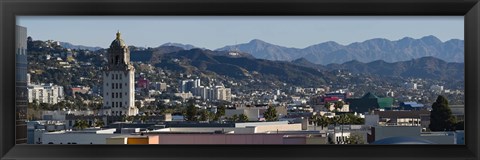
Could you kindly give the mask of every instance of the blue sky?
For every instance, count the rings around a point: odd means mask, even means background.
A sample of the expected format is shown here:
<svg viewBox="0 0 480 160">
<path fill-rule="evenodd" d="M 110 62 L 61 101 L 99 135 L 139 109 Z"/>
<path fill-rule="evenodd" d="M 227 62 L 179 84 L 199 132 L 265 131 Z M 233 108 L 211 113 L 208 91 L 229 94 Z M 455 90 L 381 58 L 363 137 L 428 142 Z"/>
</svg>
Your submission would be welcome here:
<svg viewBox="0 0 480 160">
<path fill-rule="evenodd" d="M 302 48 L 327 41 L 333 41 L 345 45 L 355 42 L 360 42 L 374 38 L 385 38 L 391 40 L 396 40 L 406 37 L 419 38 L 430 35 L 434 35 L 443 41 L 454 39 L 464 39 L 464 16 L 459 16 L 18 16 L 17 24 L 26 27 L 29 36 L 36 40 L 54 40 L 73 43 L 77 45 L 96 46 L 107 48 L 118 30 L 122 33 L 122 37 L 128 45 L 132 45 L 144 47 L 155 47 L 168 42 L 182 43 L 210 49 L 216 49 L 228 45 L 246 43 L 253 39 L 260 39 L 267 42 L 288 47 Z"/>
</svg>

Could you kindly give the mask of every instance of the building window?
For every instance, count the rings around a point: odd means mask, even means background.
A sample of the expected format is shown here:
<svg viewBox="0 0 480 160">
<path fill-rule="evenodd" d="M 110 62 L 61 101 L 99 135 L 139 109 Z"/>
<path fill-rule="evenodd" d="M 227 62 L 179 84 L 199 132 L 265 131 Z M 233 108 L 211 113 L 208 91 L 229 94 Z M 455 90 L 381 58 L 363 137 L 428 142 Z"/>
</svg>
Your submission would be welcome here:
<svg viewBox="0 0 480 160">
<path fill-rule="evenodd" d="M 120 84 L 119 88 L 122 89 L 122 85 Z"/>
<path fill-rule="evenodd" d="M 107 101 L 106 104 L 107 105 L 110 103 Z"/>
<path fill-rule="evenodd" d="M 113 74 L 110 75 L 112 76 L 111 78 L 113 81 L 114 77 Z"/>
<path fill-rule="evenodd" d="M 114 89 L 114 85 L 112 83 L 112 89 Z"/>
<path fill-rule="evenodd" d="M 119 98 L 122 98 L 122 94 L 118 95 L 121 97 Z"/>
<path fill-rule="evenodd" d="M 116 98 L 114 96 L 114 93 L 112 93 L 112 98 Z"/>
<path fill-rule="evenodd" d="M 106 92 L 107 97 L 108 96 L 108 92 Z"/>
<path fill-rule="evenodd" d="M 118 79 L 118 74 L 115 74 L 115 79 Z"/>
<path fill-rule="evenodd" d="M 108 87 L 108 83 L 106 83 L 107 88 Z"/>
<path fill-rule="evenodd" d="M 122 112 L 123 111 L 120 111 L 120 115 L 123 115 Z"/>
<path fill-rule="evenodd" d="M 120 73 L 119 78 L 121 81 L 122 79 L 122 75 Z"/>
<path fill-rule="evenodd" d="M 122 108 L 122 103 L 120 103 L 120 108 Z"/>
</svg>

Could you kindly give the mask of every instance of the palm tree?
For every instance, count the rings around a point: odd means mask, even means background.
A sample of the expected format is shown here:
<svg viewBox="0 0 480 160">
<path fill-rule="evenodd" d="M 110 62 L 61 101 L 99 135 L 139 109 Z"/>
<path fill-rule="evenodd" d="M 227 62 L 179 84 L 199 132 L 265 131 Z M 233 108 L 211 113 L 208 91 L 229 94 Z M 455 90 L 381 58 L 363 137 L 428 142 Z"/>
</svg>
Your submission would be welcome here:
<svg viewBox="0 0 480 160">
<path fill-rule="evenodd" d="M 335 111 L 338 112 L 338 110 L 343 108 L 344 104 L 344 102 L 342 101 L 337 101 L 334 105 Z"/>
<path fill-rule="evenodd" d="M 144 114 L 140 116 L 139 119 L 142 123 L 145 123 L 148 118 L 149 117 L 145 114 Z"/>
<path fill-rule="evenodd" d="M 104 120 L 101 120 L 95 119 L 95 125 L 94 123 L 95 127 L 103 127 L 105 125 L 103 121 Z"/>
<path fill-rule="evenodd" d="M 321 117 L 317 119 L 317 125 L 323 127 L 321 128 L 323 131 L 324 127 L 327 127 L 330 123 L 330 122 L 329 118 L 324 115 L 322 116 Z"/>
<path fill-rule="evenodd" d="M 330 102 L 326 102 L 324 105 L 324 106 L 327 110 L 328 111 L 332 111 L 330 109 L 331 103 Z"/>
<path fill-rule="evenodd" d="M 203 109 L 200 113 L 200 117 L 199 120 L 202 121 L 208 121 L 209 119 L 209 115 L 208 111 L 204 109 L 204 111 Z"/>
<path fill-rule="evenodd" d="M 337 122 L 341 123 L 341 128 L 342 144 L 345 143 L 345 142 L 343 138 L 343 129 L 345 124 L 349 124 L 351 119 L 345 114 L 342 114 L 341 116 L 340 114 L 336 120 Z"/>
<path fill-rule="evenodd" d="M 248 121 L 248 117 L 244 114 L 240 114 L 238 118 L 238 121 L 243 122 L 244 122 Z"/>
<path fill-rule="evenodd" d="M 87 124 L 86 120 L 77 120 L 73 126 L 75 129 L 82 130 L 88 127 L 88 122 Z"/>
<path fill-rule="evenodd" d="M 238 116 L 239 115 L 235 114 L 231 117 L 231 121 L 235 122 L 238 121 Z"/>
<path fill-rule="evenodd" d="M 317 124 L 318 115 L 313 115 L 309 118 L 312 123 L 313 123 L 314 127 L 318 125 Z"/>
</svg>

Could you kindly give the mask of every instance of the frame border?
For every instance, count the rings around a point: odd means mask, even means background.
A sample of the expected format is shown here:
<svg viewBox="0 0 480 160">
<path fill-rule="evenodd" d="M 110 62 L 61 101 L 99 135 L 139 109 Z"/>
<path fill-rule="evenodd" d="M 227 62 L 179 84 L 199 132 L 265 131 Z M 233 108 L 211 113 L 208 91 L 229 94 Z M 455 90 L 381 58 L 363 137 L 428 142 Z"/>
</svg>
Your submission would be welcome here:
<svg viewBox="0 0 480 160">
<path fill-rule="evenodd" d="M 470 160 L 479 159 L 480 147 L 478 140 L 480 128 L 478 115 L 480 115 L 478 107 L 480 103 L 479 85 L 480 61 L 480 5 L 478 0 L 330 0 L 205 0 L 107 0 L 101 1 L 85 0 L 0 0 L 1 38 L 0 43 L 0 150 L 2 159 L 150 159 L 252 159 L 375 159 L 453 159 L 459 159 Z M 467 140 L 465 145 L 387 145 L 383 146 L 375 145 L 347 146 L 343 145 L 326 145 L 322 146 L 296 145 L 277 146 L 271 145 L 172 145 L 39 145 L 15 145 L 15 107 L 15 91 L 15 17 L 21 15 L 161 15 L 310 15 L 423 15 L 456 15 L 465 17 L 465 102 L 466 126 L 465 135 Z"/>
</svg>

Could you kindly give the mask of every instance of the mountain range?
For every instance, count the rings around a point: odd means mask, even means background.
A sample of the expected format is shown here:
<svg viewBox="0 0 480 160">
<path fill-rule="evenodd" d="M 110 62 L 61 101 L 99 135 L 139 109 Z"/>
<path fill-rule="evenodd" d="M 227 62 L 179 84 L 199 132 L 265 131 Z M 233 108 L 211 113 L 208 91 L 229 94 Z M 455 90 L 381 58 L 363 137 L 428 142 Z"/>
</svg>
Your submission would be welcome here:
<svg viewBox="0 0 480 160">
<path fill-rule="evenodd" d="M 409 78 L 419 78 L 441 80 L 456 82 L 464 80 L 464 63 L 448 62 L 432 56 L 391 63 L 381 60 L 365 63 L 355 60 L 350 61 L 340 64 L 335 63 L 327 65 L 315 64 L 304 58 L 297 59 L 290 62 L 284 61 L 275 61 L 262 59 L 258 59 L 250 55 L 245 53 L 233 56 L 229 52 L 223 51 L 214 51 L 196 48 L 189 50 L 184 50 L 180 47 L 168 46 L 155 48 L 151 51 L 147 51 L 131 52 L 131 61 L 141 61 L 153 64 L 157 67 L 178 71 L 184 73 L 200 73 L 204 74 L 208 72 L 237 79 L 248 79 L 255 75 L 261 76 L 267 79 L 278 80 L 289 83 L 298 84 L 310 84 L 321 85 L 327 82 L 335 81 L 335 76 L 329 73 L 335 70 L 347 70 L 353 73 L 368 75 L 383 76 L 391 76 Z M 180 61 L 174 61 L 175 59 Z"/>
<path fill-rule="evenodd" d="M 399 40 L 393 41 L 381 38 L 372 39 L 361 42 L 352 43 L 348 45 L 342 45 L 332 41 L 322 43 L 309 46 L 303 49 L 286 47 L 268 43 L 258 39 L 254 39 L 247 43 L 227 46 L 217 49 L 220 51 L 234 51 L 236 50 L 248 53 L 257 58 L 271 60 L 290 61 L 302 58 L 308 59 L 312 63 L 325 65 L 333 63 L 339 64 L 350 61 L 355 60 L 366 63 L 378 60 L 382 60 L 386 62 L 397 62 L 431 56 L 441 59 L 448 62 L 464 62 L 464 40 L 453 39 L 443 42 L 434 36 L 426 36 L 419 39 L 415 39 L 408 37 L 403 38 Z"/>
<path fill-rule="evenodd" d="M 329 77 L 322 72 L 316 69 L 293 64 L 290 62 L 283 62 L 266 60 L 253 58 L 250 55 L 246 56 L 239 55 L 233 56 L 228 53 L 230 52 L 205 50 L 196 48 L 189 50 L 183 50 L 176 52 L 160 54 L 157 60 L 152 59 L 152 61 L 156 67 L 178 71 L 184 73 L 199 73 L 203 74 L 214 73 L 218 75 L 226 76 L 240 80 L 247 80 L 256 77 L 261 79 L 278 80 L 282 82 L 294 84 L 322 85 L 326 83 L 326 78 Z"/>
<path fill-rule="evenodd" d="M 434 36 L 426 36 L 419 39 L 415 39 L 408 37 L 403 38 L 399 40 L 393 41 L 381 38 L 372 39 L 361 42 L 357 42 L 346 45 L 342 45 L 332 41 L 312 45 L 302 49 L 296 48 L 286 47 L 269 43 L 258 39 L 254 39 L 247 43 L 235 45 L 228 45 L 224 47 L 216 49 L 216 51 L 239 52 L 237 53 L 249 54 L 255 58 L 278 61 L 291 61 L 303 58 L 315 64 L 319 64 L 326 65 L 335 63 L 340 64 L 354 60 L 365 63 L 381 60 L 392 63 L 393 62 L 405 61 L 419 58 L 432 56 L 448 62 L 464 62 L 464 40 L 453 39 L 443 42 Z M 169 47 L 177 47 L 184 50 L 188 50 L 196 48 L 201 48 L 189 44 L 173 43 L 165 43 L 156 48 Z M 64 48 L 97 50 L 101 47 L 91 47 L 61 42 L 61 44 Z"/>
<path fill-rule="evenodd" d="M 307 67 L 314 68 L 321 70 L 347 70 L 353 73 L 362 74 L 366 74 L 384 76 L 394 76 L 408 78 L 406 77 L 415 78 L 419 78 L 441 80 L 456 81 L 456 80 L 460 81 L 464 80 L 464 63 L 451 62 L 447 62 L 437 58 L 429 56 L 431 57 L 425 57 L 404 61 L 390 63 L 382 60 L 379 60 L 367 63 L 360 62 L 356 60 L 349 61 L 342 64 L 330 64 L 325 66 L 321 65 L 314 64 L 310 62 L 303 58 L 292 61 L 294 64 Z"/>
<path fill-rule="evenodd" d="M 93 47 L 81 45 L 76 45 L 66 42 L 59 42 L 60 44 L 63 48 L 72 49 L 78 49 L 89 50 L 94 51 L 102 49 L 101 47 Z"/>
</svg>

